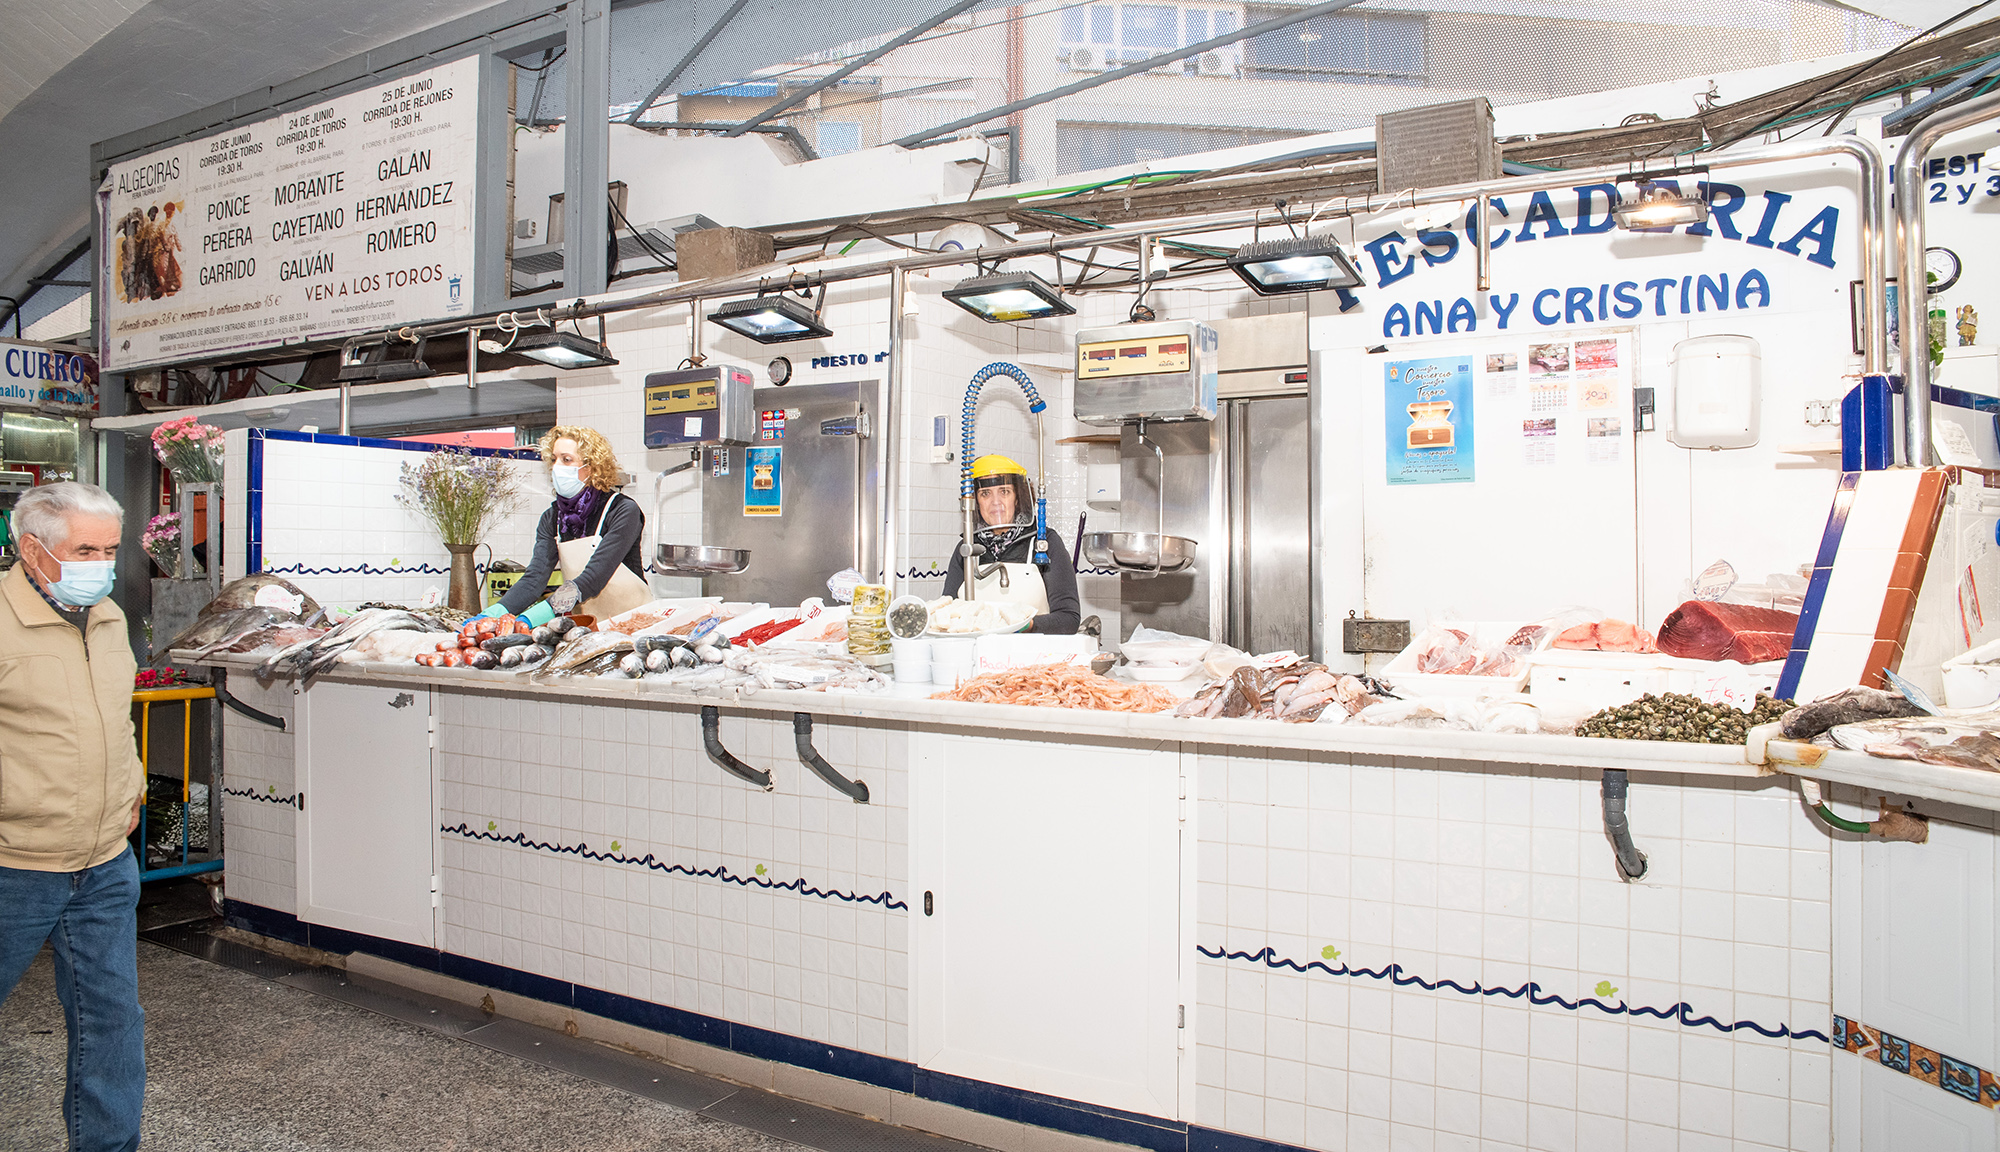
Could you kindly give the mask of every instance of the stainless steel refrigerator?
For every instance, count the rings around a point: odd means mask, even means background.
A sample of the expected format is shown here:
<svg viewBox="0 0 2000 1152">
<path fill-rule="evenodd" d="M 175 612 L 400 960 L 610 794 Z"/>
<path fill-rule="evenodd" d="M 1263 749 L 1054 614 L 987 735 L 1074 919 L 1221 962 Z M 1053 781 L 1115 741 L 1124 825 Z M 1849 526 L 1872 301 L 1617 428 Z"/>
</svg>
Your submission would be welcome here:
<svg viewBox="0 0 2000 1152">
<path fill-rule="evenodd" d="M 1311 606 L 1311 437 L 1303 312 L 1244 321 L 1219 321 L 1222 391 L 1216 420 L 1147 425 L 1147 437 L 1161 447 L 1165 473 L 1165 533 L 1197 540 L 1196 564 L 1182 573 L 1154 577 L 1121 573 L 1121 635 L 1128 637 L 1138 625 L 1220 640 L 1253 653 L 1292 649 L 1304 652 L 1315 644 Z M 1121 432 L 1121 527 L 1130 531 L 1154 532 L 1162 465 L 1128 425 Z"/>
<path fill-rule="evenodd" d="M 747 446 L 706 448 L 702 460 L 702 544 L 751 550 L 748 565 L 740 574 L 705 576 L 705 593 L 734 600 L 794 605 L 811 596 L 827 597 L 826 578 L 849 566 L 868 572 L 874 560 L 879 529 L 879 480 L 875 439 L 880 390 L 879 381 L 761 387 L 754 391 L 759 439 Z"/>
</svg>

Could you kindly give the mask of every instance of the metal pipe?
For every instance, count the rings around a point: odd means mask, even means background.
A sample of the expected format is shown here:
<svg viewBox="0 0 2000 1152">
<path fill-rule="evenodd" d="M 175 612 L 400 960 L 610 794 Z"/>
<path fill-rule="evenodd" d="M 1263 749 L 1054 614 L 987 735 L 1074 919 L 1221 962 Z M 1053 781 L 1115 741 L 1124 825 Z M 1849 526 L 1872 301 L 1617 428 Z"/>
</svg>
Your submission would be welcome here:
<svg viewBox="0 0 2000 1152">
<path fill-rule="evenodd" d="M 467 365 L 466 372 L 468 389 L 476 392 L 477 386 L 479 348 L 478 343 L 481 330 L 477 326 L 468 330 L 466 341 L 466 351 Z"/>
<path fill-rule="evenodd" d="M 1259 213 L 1220 213 L 1124 228 L 1113 228 L 1032 242 L 936 253 L 900 254 L 877 261 L 812 272 L 812 280 L 827 284 L 889 275 L 896 268 L 911 271 L 1042 255 L 1068 250 L 1114 245 L 1137 239 L 1187 235 L 1250 227 L 1259 222 Z M 1886 324 L 1881 262 L 1877 258 L 1885 214 L 1882 158 L 1871 145 L 1849 135 L 1785 143 L 1714 156 L 1705 162 L 1711 171 L 1840 153 L 1856 158 L 1862 171 L 1860 197 L 1862 216 L 1861 261 L 1870 332 L 1879 339 Z M 1583 168 L 1496 181 L 1445 186 L 1427 191 L 1345 198 L 1340 215 L 1368 215 L 1394 204 L 1410 206 L 1525 193 L 1633 175 L 1629 164 Z M 766 273 L 672 284 L 638 296 L 590 303 L 584 300 L 548 311 L 552 322 L 660 307 L 756 290 L 771 277 Z M 456 334 L 474 325 L 487 326 L 516 313 L 504 309 L 487 315 L 396 328 L 410 336 Z M 1881 371 L 1883 345 L 1877 338 L 1866 362 L 1870 371 Z"/>
<path fill-rule="evenodd" d="M 878 548 L 880 563 L 879 581 L 895 592 L 899 559 L 898 523 L 900 508 L 897 494 L 902 490 L 900 473 L 905 442 L 903 395 L 908 372 L 907 337 L 904 302 L 907 291 L 907 274 L 902 268 L 891 269 L 889 286 L 890 308 L 888 335 L 889 363 L 880 406 L 879 427 L 873 430 L 877 438 L 878 489 L 881 519 Z"/>
<path fill-rule="evenodd" d="M 895 140 L 894 144 L 907 148 L 938 137 L 950 136 L 962 129 L 996 119 L 1111 82 L 1198 55 L 1215 47 L 1221 47 L 1298 24 L 1309 19 L 1353 6 L 1362 0 L 1329 0 L 1325 2 L 1294 10 L 1172 51 L 1166 52 L 944 124 L 919 131 Z"/>
<path fill-rule="evenodd" d="M 725 135 L 735 137 L 783 114 L 856 71 L 906 44 L 948 20 L 975 6 L 981 0 L 959 0 L 929 18 L 914 25 L 889 41 L 854 58 L 832 73 L 731 128 Z M 961 82 L 955 80 L 948 82 L 954 85 Z"/>
<path fill-rule="evenodd" d="M 1487 231 L 1491 197 L 1483 190 L 1476 199 L 1476 227 L 1473 233 L 1473 238 L 1476 290 L 1482 293 L 1491 289 L 1491 247 L 1487 237 Z"/>
<path fill-rule="evenodd" d="M 1153 274 L 1152 263 L 1152 250 L 1153 236 L 1143 234 L 1138 237 L 1138 296 L 1134 306 L 1134 312 L 1144 307 Z"/>
<path fill-rule="evenodd" d="M 1901 251 L 1899 291 L 1901 335 L 1899 368 L 1904 382 L 1904 433 L 1905 465 L 1926 468 L 1931 462 L 1931 368 L 1929 353 L 1925 255 L 1924 160 L 1930 148 L 1946 135 L 2000 115 L 2000 91 L 1925 117 L 1905 138 L 1894 164 L 1897 218 Z"/>
<path fill-rule="evenodd" d="M 644 113 L 648 111 L 740 12 L 749 0 L 734 0 L 733 4 L 709 28 L 684 55 L 675 66 L 664 75 L 645 99 L 638 104 L 626 119 L 626 124 L 636 124 Z"/>
<path fill-rule="evenodd" d="M 344 436 L 351 435 L 352 382 L 340 382 L 339 387 L 339 433 Z"/>
</svg>

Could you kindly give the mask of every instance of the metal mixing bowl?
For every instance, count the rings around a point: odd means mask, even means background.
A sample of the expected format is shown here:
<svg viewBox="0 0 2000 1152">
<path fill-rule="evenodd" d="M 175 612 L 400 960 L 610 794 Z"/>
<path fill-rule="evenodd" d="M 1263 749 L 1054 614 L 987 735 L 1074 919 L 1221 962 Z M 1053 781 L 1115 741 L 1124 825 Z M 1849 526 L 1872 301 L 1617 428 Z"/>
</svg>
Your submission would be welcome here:
<svg viewBox="0 0 2000 1152">
<path fill-rule="evenodd" d="M 1137 573 L 1175 573 L 1193 565 L 1197 546 L 1194 540 L 1177 536 L 1127 532 L 1087 533 L 1082 540 L 1081 551 L 1085 562 L 1098 567 L 1113 567 Z"/>
<path fill-rule="evenodd" d="M 663 574 L 732 574 L 741 572 L 746 568 L 751 554 L 748 549 L 734 549 L 711 546 L 662 544 L 656 548 L 656 559 L 651 568 L 653 572 Z"/>
</svg>

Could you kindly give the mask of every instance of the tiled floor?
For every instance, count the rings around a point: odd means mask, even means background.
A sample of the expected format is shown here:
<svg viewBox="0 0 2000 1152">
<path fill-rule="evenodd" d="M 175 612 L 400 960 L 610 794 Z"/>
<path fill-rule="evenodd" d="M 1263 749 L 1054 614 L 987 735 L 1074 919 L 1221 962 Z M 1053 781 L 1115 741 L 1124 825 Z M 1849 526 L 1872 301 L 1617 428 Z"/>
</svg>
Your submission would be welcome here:
<svg viewBox="0 0 2000 1152">
<path fill-rule="evenodd" d="M 296 1149 L 314 1152 L 433 1149 L 730 1152 L 777 1152 L 802 1146 L 835 1152 L 863 1148 L 902 1152 L 976 1152 L 971 1145 L 872 1123 L 430 998 L 216 941 L 205 959 L 145 942 L 140 945 L 141 996 L 147 1010 L 148 1088 L 142 1146 L 154 1152 Z M 0 1009 L 0 1152 L 59 1149 L 65 1145 L 59 1107 L 66 1037 L 46 951 Z"/>
</svg>

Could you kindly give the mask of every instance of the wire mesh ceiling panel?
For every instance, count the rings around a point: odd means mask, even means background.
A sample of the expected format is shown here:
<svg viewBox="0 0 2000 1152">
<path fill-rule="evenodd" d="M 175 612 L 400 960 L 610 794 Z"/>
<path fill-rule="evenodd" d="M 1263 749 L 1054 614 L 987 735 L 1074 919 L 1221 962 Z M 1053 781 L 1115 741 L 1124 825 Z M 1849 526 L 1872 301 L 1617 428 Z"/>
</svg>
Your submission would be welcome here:
<svg viewBox="0 0 2000 1152">
<path fill-rule="evenodd" d="M 639 119 L 640 124 L 742 124 L 789 103 L 762 124 L 795 128 L 821 155 L 974 130 L 994 137 L 1009 162 L 986 183 L 1048 178 L 1320 132 L 1365 128 L 1382 112 L 1485 95 L 1494 107 L 1892 47 L 1917 30 L 1825 0 L 1578 0 L 1559 4 L 1535 0 L 1376 0 L 1344 6 L 1291 2 L 1048 0 L 1013 6 L 972 4 L 899 46 L 882 51 L 899 33 L 957 6 L 946 0 L 896 5 L 900 26 L 884 27 L 885 4 L 816 4 L 810 29 L 792 16 L 783 35 L 769 34 L 769 0 L 753 0 Z M 735 0 L 661 0 L 614 10 L 613 116 L 625 119 Z M 871 35 L 781 60 L 757 47 L 872 26 Z M 1185 57 L 1101 83 L 1087 83 L 1129 65 L 1180 52 Z M 1274 20 L 1279 26 L 1244 40 L 1241 31 Z M 1025 100 L 1028 106 L 988 119 L 981 114 Z M 1694 108 L 1674 108 L 1639 110 L 1684 116 Z M 1033 97 L 1073 88 L 1044 102 Z"/>
</svg>

